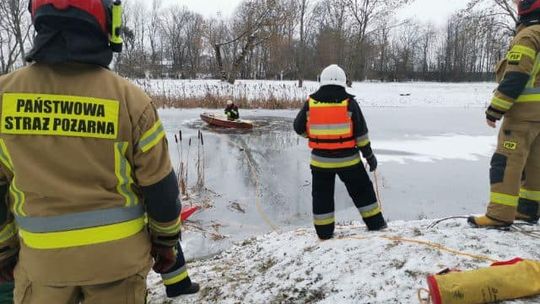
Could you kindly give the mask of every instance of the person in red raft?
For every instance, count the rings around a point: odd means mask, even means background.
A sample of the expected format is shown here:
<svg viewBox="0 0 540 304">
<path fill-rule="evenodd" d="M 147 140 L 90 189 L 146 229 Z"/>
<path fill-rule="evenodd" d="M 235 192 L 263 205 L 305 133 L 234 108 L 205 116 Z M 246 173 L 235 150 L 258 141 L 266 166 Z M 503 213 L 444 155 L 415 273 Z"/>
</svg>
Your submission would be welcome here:
<svg viewBox="0 0 540 304">
<path fill-rule="evenodd" d="M 239 109 L 237 105 L 236 106 L 232 100 L 227 100 L 227 106 L 224 111 L 227 118 L 230 121 L 238 120 L 240 118 L 239 113 Z"/>
</svg>

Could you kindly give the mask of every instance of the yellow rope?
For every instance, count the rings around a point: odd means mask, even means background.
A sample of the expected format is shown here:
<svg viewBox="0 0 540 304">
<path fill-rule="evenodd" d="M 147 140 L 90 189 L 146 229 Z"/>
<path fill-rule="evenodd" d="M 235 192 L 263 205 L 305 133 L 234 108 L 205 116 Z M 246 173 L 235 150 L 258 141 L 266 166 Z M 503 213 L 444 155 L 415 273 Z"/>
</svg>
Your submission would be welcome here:
<svg viewBox="0 0 540 304">
<path fill-rule="evenodd" d="M 383 203 L 381 197 L 379 188 L 379 184 L 377 170 L 372 174 L 374 174 L 375 186 L 376 194 L 380 209 L 383 211 Z"/>
<path fill-rule="evenodd" d="M 472 254 L 453 249 L 447 247 L 441 244 L 433 242 L 421 240 L 411 239 L 399 237 L 380 236 L 379 238 L 381 238 L 393 241 L 398 241 L 419 244 L 434 248 L 440 251 L 445 251 L 453 254 L 459 256 L 464 256 L 482 260 L 493 262 L 497 262 L 498 260 L 485 256 L 481 255 Z"/>
<path fill-rule="evenodd" d="M 246 151 L 246 149 L 238 144 L 229 139 L 225 139 L 230 143 L 244 153 L 248 163 L 249 169 L 250 167 L 250 172 L 255 183 L 255 202 L 256 208 L 260 216 L 265 222 L 274 232 L 278 232 L 279 230 L 278 226 L 274 224 L 266 214 L 263 209 L 260 199 L 260 183 L 258 175 L 256 171 L 255 167 Z"/>
<path fill-rule="evenodd" d="M 422 245 L 436 249 L 440 251 L 443 251 L 454 254 L 454 255 L 468 257 L 491 262 L 497 262 L 498 260 L 491 258 L 486 256 L 473 254 L 453 249 L 447 247 L 437 243 L 428 241 L 412 239 L 405 238 L 401 237 L 381 236 L 364 236 L 356 235 L 354 236 L 338 237 L 335 239 L 342 240 L 351 239 L 360 240 L 364 240 L 376 238 L 392 241 L 397 241 L 402 242 Z"/>
</svg>

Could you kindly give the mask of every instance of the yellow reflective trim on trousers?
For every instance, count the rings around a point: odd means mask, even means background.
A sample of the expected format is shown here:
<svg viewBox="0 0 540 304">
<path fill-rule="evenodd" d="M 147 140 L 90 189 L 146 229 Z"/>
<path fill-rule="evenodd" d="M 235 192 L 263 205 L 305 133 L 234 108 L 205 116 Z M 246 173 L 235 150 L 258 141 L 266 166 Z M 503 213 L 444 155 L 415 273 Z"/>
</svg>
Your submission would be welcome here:
<svg viewBox="0 0 540 304">
<path fill-rule="evenodd" d="M 25 212 L 24 212 L 23 208 L 25 197 L 24 193 L 16 187 L 16 178 L 13 163 L 11 157 L 3 139 L 0 139 L 0 161 L 7 169 L 11 171 L 13 175 L 13 179 L 10 183 L 9 191 L 14 198 L 14 202 L 13 211 L 16 215 L 21 216 L 26 216 Z"/>
<path fill-rule="evenodd" d="M 158 144 L 161 139 L 165 137 L 165 132 L 161 121 L 158 120 L 151 129 L 150 129 L 142 135 L 140 140 L 139 143 L 139 147 L 143 153 L 148 151 Z"/>
<path fill-rule="evenodd" d="M 12 238 L 12 237 L 16 235 L 17 231 L 15 224 L 12 222 L 8 224 L 1 230 L 0 231 L 0 244 L 5 242 Z"/>
<path fill-rule="evenodd" d="M 522 94 L 517 98 L 516 102 L 521 103 L 536 102 L 540 102 L 540 94 Z"/>
<path fill-rule="evenodd" d="M 188 276 L 188 271 L 186 270 L 177 276 L 170 279 L 164 279 L 163 282 L 166 285 L 172 285 L 177 283 L 187 278 Z"/>
<path fill-rule="evenodd" d="M 311 165 L 320 168 L 329 169 L 342 168 L 352 166 L 361 163 L 361 159 L 360 158 L 349 161 L 343 162 L 329 163 L 321 162 L 313 160 L 311 161 Z"/>
<path fill-rule="evenodd" d="M 513 207 L 517 207 L 519 198 L 520 197 L 516 196 L 505 194 L 492 192 L 491 194 L 490 201 L 491 203 L 508 206 Z"/>
<path fill-rule="evenodd" d="M 335 217 L 330 217 L 332 218 L 322 219 L 314 219 L 314 224 L 318 226 L 328 225 L 334 223 L 335 221 Z"/>
<path fill-rule="evenodd" d="M 370 139 L 363 139 L 365 140 L 361 140 L 357 142 L 357 146 L 360 147 L 364 147 L 368 145 L 369 143 L 370 145 Z"/>
<path fill-rule="evenodd" d="M 526 199 L 534 201 L 540 202 L 540 191 L 535 191 L 529 190 L 522 188 L 520 191 L 520 197 Z"/>
<path fill-rule="evenodd" d="M 115 143 L 114 154 L 115 152 L 115 174 L 117 178 L 118 182 L 116 189 L 117 189 L 118 193 L 124 197 L 126 203 L 125 204 L 126 207 L 137 205 L 139 202 L 137 195 L 133 192 L 132 187 L 134 181 L 131 175 L 132 173 L 131 165 L 125 156 L 129 144 L 126 142 L 119 143 Z"/>
<path fill-rule="evenodd" d="M 510 53 L 519 53 L 524 55 L 530 58 L 534 61 L 536 58 L 537 53 L 536 52 L 535 50 L 526 46 L 520 45 L 514 45 L 509 52 Z"/>
<path fill-rule="evenodd" d="M 491 100 L 491 105 L 500 110 L 506 111 L 510 109 L 512 106 L 513 105 L 512 102 L 506 101 L 497 97 L 493 97 L 492 102 Z"/>
<path fill-rule="evenodd" d="M 159 233 L 170 234 L 174 234 L 178 233 L 181 229 L 182 221 L 181 223 L 181 218 L 179 217 L 177 222 L 174 224 L 170 226 L 166 227 L 162 226 L 157 222 L 150 218 L 148 222 L 149 224 L 150 229 L 154 231 Z"/>
<path fill-rule="evenodd" d="M 337 136 L 342 135 L 347 136 L 351 134 L 351 129 L 349 128 L 344 128 L 342 129 L 334 129 L 318 130 L 310 129 L 310 134 L 312 135 L 319 136 L 323 135 L 326 136 L 330 136 L 332 135 Z"/>
<path fill-rule="evenodd" d="M 20 229 L 19 234 L 25 244 L 29 247 L 35 249 L 58 249 L 92 245 L 124 239 L 132 236 L 144 229 L 144 216 L 134 220 L 121 223 L 98 227 L 62 232 L 40 233 L 33 233 Z"/>
<path fill-rule="evenodd" d="M 362 218 L 369 218 L 374 216 L 380 213 L 381 211 L 380 206 L 378 206 L 372 210 L 368 211 L 362 212 L 361 213 Z"/>
</svg>

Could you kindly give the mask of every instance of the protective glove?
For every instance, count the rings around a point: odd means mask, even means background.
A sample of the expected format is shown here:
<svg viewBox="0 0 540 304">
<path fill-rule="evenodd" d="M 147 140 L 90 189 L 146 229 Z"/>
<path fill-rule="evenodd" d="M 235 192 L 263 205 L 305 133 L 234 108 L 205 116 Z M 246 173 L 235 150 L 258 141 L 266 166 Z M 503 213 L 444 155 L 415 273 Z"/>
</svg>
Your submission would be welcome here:
<svg viewBox="0 0 540 304">
<path fill-rule="evenodd" d="M 0 284 L 8 282 L 13 282 L 14 280 L 14 270 L 17 263 L 17 256 L 15 255 L 4 262 L 0 264 Z"/>
<path fill-rule="evenodd" d="M 374 172 L 377 168 L 378 164 L 377 160 L 374 154 L 373 153 L 370 157 L 366 158 L 367 163 L 368 162 L 370 170 L 370 172 Z"/>
<path fill-rule="evenodd" d="M 161 245 L 153 244 L 152 243 L 151 254 L 154 259 L 154 263 L 153 270 L 157 273 L 165 273 L 169 270 L 175 265 L 177 257 L 177 252 L 175 247 L 166 247 Z"/>
</svg>

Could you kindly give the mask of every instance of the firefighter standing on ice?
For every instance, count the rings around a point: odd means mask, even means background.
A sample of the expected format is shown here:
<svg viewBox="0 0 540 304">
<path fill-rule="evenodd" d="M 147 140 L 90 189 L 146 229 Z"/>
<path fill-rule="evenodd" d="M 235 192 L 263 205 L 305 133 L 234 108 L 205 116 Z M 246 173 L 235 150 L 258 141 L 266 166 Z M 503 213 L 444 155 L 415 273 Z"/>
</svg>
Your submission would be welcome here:
<svg viewBox="0 0 540 304">
<path fill-rule="evenodd" d="M 345 89 L 347 80 L 345 72 L 337 65 L 331 65 L 323 70 L 320 77 L 321 88 L 311 96 L 297 116 L 294 122 L 295 132 L 309 138 L 309 147 L 313 149 L 311 158 L 313 210 L 315 230 L 320 239 L 329 239 L 333 237 L 335 223 L 334 202 L 335 176 L 337 175 L 344 182 L 349 193 L 366 224 L 369 230 L 379 230 L 387 227 L 384 219 L 372 184 L 360 158 L 359 149 L 366 159 L 372 172 L 377 169 L 377 161 L 371 147 L 366 123 L 358 104 L 352 95 L 348 94 Z"/>
<path fill-rule="evenodd" d="M 198 291 L 198 285 L 191 282 L 184 265 L 178 265 L 177 253 L 184 263 L 177 242 L 180 232 L 180 205 L 176 178 L 169 157 L 165 132 L 152 103 L 143 91 L 108 69 L 113 51 L 120 51 L 122 43 L 120 33 L 122 12 L 120 1 L 103 0 L 32 0 L 29 5 L 37 35 L 28 59 L 33 64 L 0 78 L 0 198 L 8 194 L 8 200 L 0 200 L 0 281 L 15 281 L 14 303 L 146 303 L 146 276 L 152 264 L 155 271 L 164 274 L 164 282 L 171 294 L 193 293 Z"/>
<path fill-rule="evenodd" d="M 491 183 L 491 197 L 487 212 L 484 216 L 472 216 L 468 219 L 470 224 L 477 227 L 494 227 L 511 225 L 515 219 L 524 220 L 531 223 L 537 223 L 540 215 L 540 62 L 540 0 L 523 0 L 517 2 L 520 23 L 517 29 L 517 33 L 511 44 L 509 52 L 497 68 L 497 78 L 499 85 L 486 113 L 488 124 L 492 127 L 496 127 L 496 122 L 504 116 L 504 120 L 499 133 L 497 150 L 491 161 L 490 179 Z"/>
</svg>

